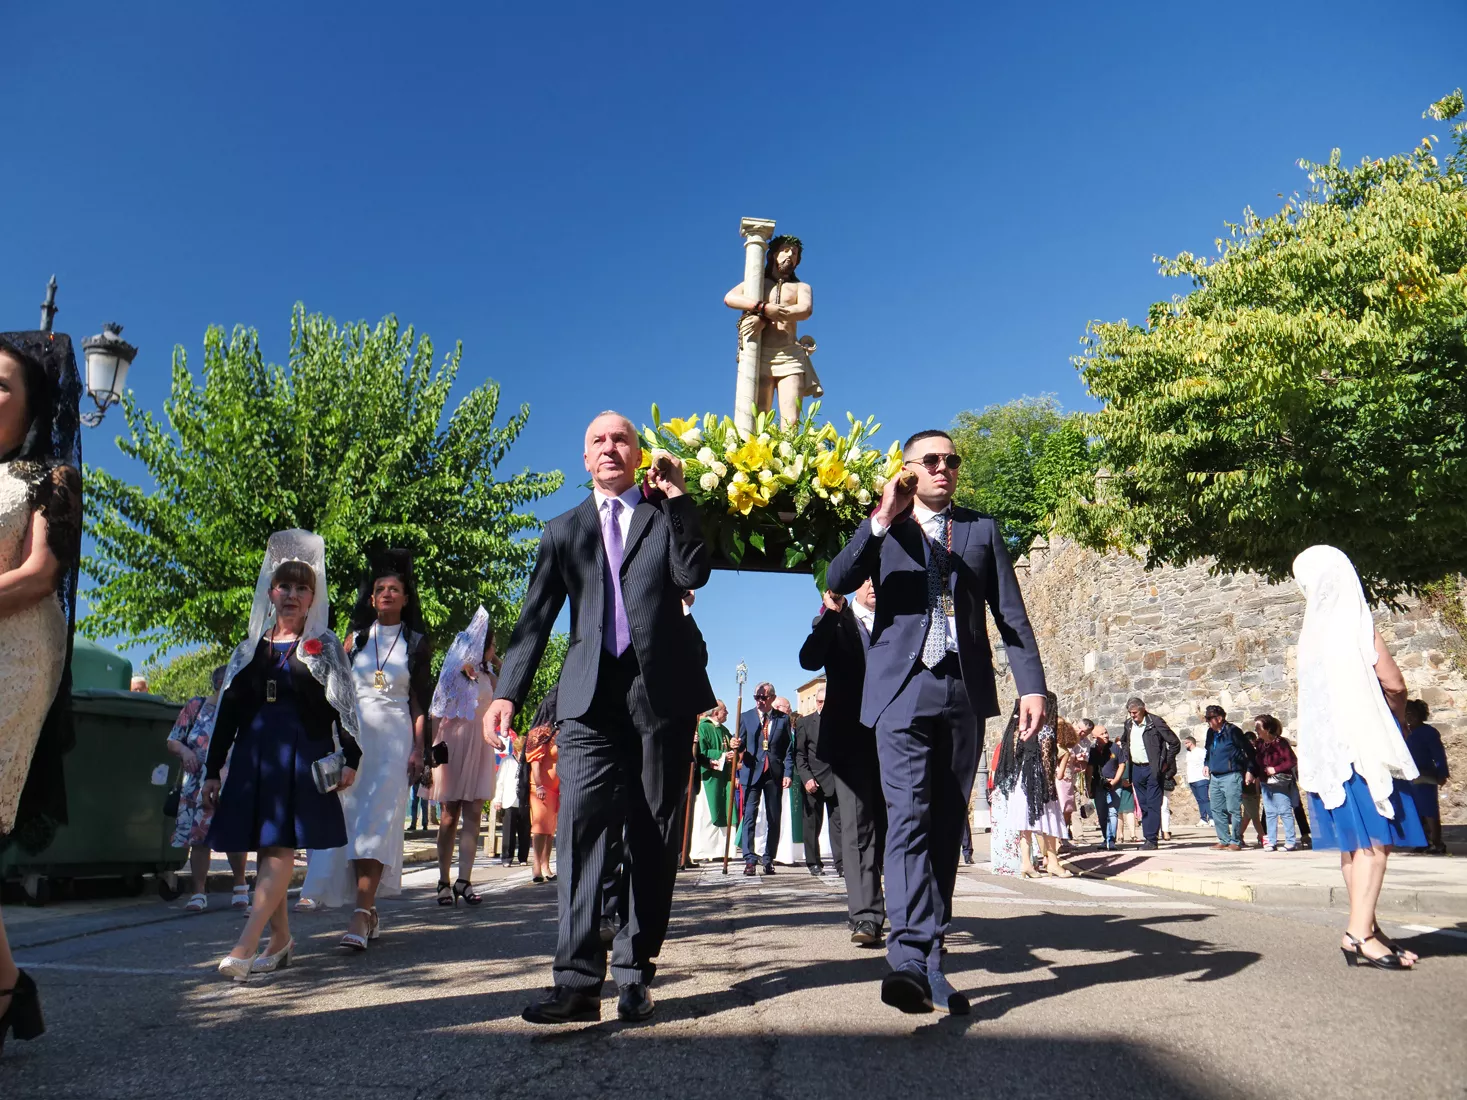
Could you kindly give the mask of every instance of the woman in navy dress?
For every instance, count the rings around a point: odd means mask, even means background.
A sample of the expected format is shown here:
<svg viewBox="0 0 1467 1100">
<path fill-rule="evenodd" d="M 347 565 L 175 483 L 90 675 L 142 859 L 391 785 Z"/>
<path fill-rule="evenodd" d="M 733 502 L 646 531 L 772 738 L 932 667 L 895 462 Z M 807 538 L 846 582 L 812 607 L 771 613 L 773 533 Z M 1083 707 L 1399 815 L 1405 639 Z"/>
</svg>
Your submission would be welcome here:
<svg viewBox="0 0 1467 1100">
<path fill-rule="evenodd" d="M 1299 704 L 1298 739 L 1299 787 L 1308 793 L 1315 849 L 1338 848 L 1350 903 L 1348 926 L 1340 948 L 1351 966 L 1363 963 L 1387 970 L 1410 969 L 1417 957 L 1386 939 L 1377 925 L 1375 910 L 1391 848 L 1424 846 L 1425 836 L 1408 785 L 1418 774 L 1401 732 L 1407 695 L 1404 679 L 1374 625 L 1358 576 L 1346 555 L 1330 546 L 1314 546 L 1301 553 L 1293 562 L 1293 573 L 1307 601 L 1298 650 Z"/>
<path fill-rule="evenodd" d="M 1423 824 L 1428 844 L 1427 851 L 1432 854 L 1446 854 L 1446 848 L 1442 836 L 1439 801 L 1439 789 L 1451 776 L 1440 732 L 1429 723 L 1430 710 L 1425 700 L 1413 699 L 1406 704 L 1407 733 L 1406 742 L 1420 774 L 1409 789 Z"/>
<path fill-rule="evenodd" d="M 357 738 L 359 724 L 347 661 L 339 641 L 326 627 L 325 549 L 318 535 L 291 530 L 271 537 L 251 619 L 251 631 L 231 657 L 209 747 L 203 795 L 206 809 L 215 810 L 208 843 L 217 851 L 257 851 L 257 876 L 252 912 L 235 946 L 219 965 L 220 972 L 238 980 L 289 965 L 294 944 L 289 928 L 286 901 L 297 849 L 337 849 L 348 842 L 338 790 L 350 787 L 361 759 Z M 313 763 L 332 754 L 338 743 L 344 760 L 339 787 L 323 794 L 311 773 Z M 256 957 L 259 940 L 268 923 L 270 935 L 265 951 Z M 219 776 L 228 759 L 228 778 L 221 792 Z"/>
</svg>

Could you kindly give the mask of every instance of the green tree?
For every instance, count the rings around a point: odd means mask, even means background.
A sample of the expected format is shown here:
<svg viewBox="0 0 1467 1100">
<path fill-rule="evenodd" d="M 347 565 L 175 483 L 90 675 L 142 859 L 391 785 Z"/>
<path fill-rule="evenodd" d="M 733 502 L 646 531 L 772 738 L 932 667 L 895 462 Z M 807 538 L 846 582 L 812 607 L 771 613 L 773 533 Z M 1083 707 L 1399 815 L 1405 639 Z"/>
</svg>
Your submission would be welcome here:
<svg viewBox="0 0 1467 1100">
<path fill-rule="evenodd" d="M 517 600 L 538 544 L 521 536 L 539 527 L 536 518 L 521 507 L 560 488 L 562 473 L 520 472 L 503 481 L 493 475 L 528 420 L 528 405 L 498 426 L 499 386 L 491 380 L 473 389 L 444 415 L 463 352 L 460 344 L 435 368 L 432 341 L 389 316 L 374 328 L 362 323 L 340 326 L 298 306 L 293 311 L 288 365 L 266 365 L 255 330 L 210 328 L 205 336 L 202 379 L 196 382 L 181 346 L 175 350 L 166 427 L 125 398 L 128 433 L 118 447 L 146 466 L 157 488 L 147 491 L 94 466 L 86 467 L 86 528 L 95 543 L 82 567 L 97 583 L 89 592 L 88 631 L 159 645 L 231 647 L 244 630 L 267 537 L 275 530 L 301 526 L 325 539 L 332 613 L 343 630 L 370 544 L 411 547 L 425 616 L 441 648 L 482 603 L 497 619 Z"/>
<path fill-rule="evenodd" d="M 963 460 L 956 497 L 959 503 L 995 517 L 1013 556 L 1025 553 L 1036 536 L 1047 532 L 1050 519 L 1075 478 L 1091 479 L 1096 469 L 1090 445 L 1078 416 L 1063 412 L 1055 396 L 1024 397 L 977 411 L 964 411 L 957 416 L 950 434 Z"/>
<path fill-rule="evenodd" d="M 1161 262 L 1163 275 L 1191 279 L 1192 292 L 1152 306 L 1145 325 L 1093 322 L 1076 365 L 1104 409 L 1087 419 L 1113 473 L 1102 492 L 1061 504 L 1061 529 L 1094 547 L 1143 547 L 1150 565 L 1213 558 L 1221 571 L 1254 570 L 1276 580 L 1287 576 L 1296 553 L 1314 543 L 1334 544 L 1351 556 L 1372 596 L 1391 599 L 1467 567 L 1467 124 L 1453 125 L 1454 151 L 1439 162 L 1430 137 L 1409 153 L 1342 168 L 1338 149 L 1324 165 L 1301 161 L 1312 185 L 1267 219 L 1247 211 L 1211 260 L 1186 254 Z M 1460 90 L 1426 112 L 1438 121 L 1454 118 L 1464 109 Z"/>
<path fill-rule="evenodd" d="M 219 647 L 207 646 L 202 648 L 181 653 L 161 663 L 156 658 L 143 666 L 142 673 L 147 679 L 150 693 L 181 704 L 196 696 L 206 697 L 212 693 L 211 675 L 214 669 L 228 661 L 229 651 Z"/>
</svg>

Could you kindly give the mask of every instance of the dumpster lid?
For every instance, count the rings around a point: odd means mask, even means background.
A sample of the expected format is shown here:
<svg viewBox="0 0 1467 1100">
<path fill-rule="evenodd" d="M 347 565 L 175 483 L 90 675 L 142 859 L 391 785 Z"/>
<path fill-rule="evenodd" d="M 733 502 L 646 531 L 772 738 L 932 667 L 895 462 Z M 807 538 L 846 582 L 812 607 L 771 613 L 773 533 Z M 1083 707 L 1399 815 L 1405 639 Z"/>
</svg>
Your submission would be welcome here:
<svg viewBox="0 0 1467 1100">
<path fill-rule="evenodd" d="M 117 717 L 130 717 L 156 720 L 165 719 L 172 724 L 183 707 L 159 696 L 116 689 L 89 688 L 72 691 L 74 713 L 89 714 Z"/>
</svg>

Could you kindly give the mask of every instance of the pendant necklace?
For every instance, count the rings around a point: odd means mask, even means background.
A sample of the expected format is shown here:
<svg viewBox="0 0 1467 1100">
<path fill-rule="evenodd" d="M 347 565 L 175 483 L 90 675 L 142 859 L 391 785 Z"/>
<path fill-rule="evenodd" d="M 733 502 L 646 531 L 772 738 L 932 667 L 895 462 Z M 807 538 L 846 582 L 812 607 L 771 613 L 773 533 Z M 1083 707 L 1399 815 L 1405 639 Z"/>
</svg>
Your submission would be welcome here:
<svg viewBox="0 0 1467 1100">
<path fill-rule="evenodd" d="M 374 650 L 374 660 L 376 664 L 376 670 L 374 676 L 374 687 L 379 690 L 386 691 L 388 686 L 387 679 L 384 669 L 393 652 L 398 641 L 402 637 L 403 627 L 400 623 L 399 628 L 388 650 L 385 658 L 380 657 L 380 638 L 381 626 L 378 622 L 373 638 Z"/>
<path fill-rule="evenodd" d="M 276 662 L 272 661 L 274 670 L 285 671 L 288 667 L 289 659 L 301 641 L 298 635 L 285 652 Z M 273 703 L 278 700 L 278 684 L 275 676 L 270 676 L 265 683 L 265 696 L 266 702 Z M 271 638 L 272 652 L 275 639 L 276 627 L 271 627 Z"/>
</svg>

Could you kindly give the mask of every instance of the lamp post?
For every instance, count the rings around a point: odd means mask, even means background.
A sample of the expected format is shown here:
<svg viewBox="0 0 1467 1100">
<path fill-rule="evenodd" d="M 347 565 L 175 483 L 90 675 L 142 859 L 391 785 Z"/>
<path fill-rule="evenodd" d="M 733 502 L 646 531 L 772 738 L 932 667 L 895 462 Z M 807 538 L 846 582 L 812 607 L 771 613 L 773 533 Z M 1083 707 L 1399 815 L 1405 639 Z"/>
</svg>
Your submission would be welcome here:
<svg viewBox="0 0 1467 1100">
<path fill-rule="evenodd" d="M 105 324 L 102 333 L 88 338 L 83 343 L 86 365 L 86 387 L 96 407 L 96 412 L 82 414 L 80 418 L 83 424 L 94 427 L 101 423 L 109 407 L 118 403 L 125 388 L 127 374 L 138 349 L 121 338 L 122 326 L 112 322 Z"/>
<path fill-rule="evenodd" d="M 95 406 L 94 413 L 80 413 L 79 420 L 87 426 L 94 427 L 101 423 L 108 408 L 118 403 L 124 391 L 127 375 L 138 349 L 121 338 L 122 326 L 114 322 L 105 323 L 102 333 L 86 339 L 83 344 L 86 367 L 86 389 Z M 51 333 L 58 308 L 55 303 L 58 284 L 54 274 L 49 280 L 46 297 L 42 304 L 40 332 Z"/>
</svg>

